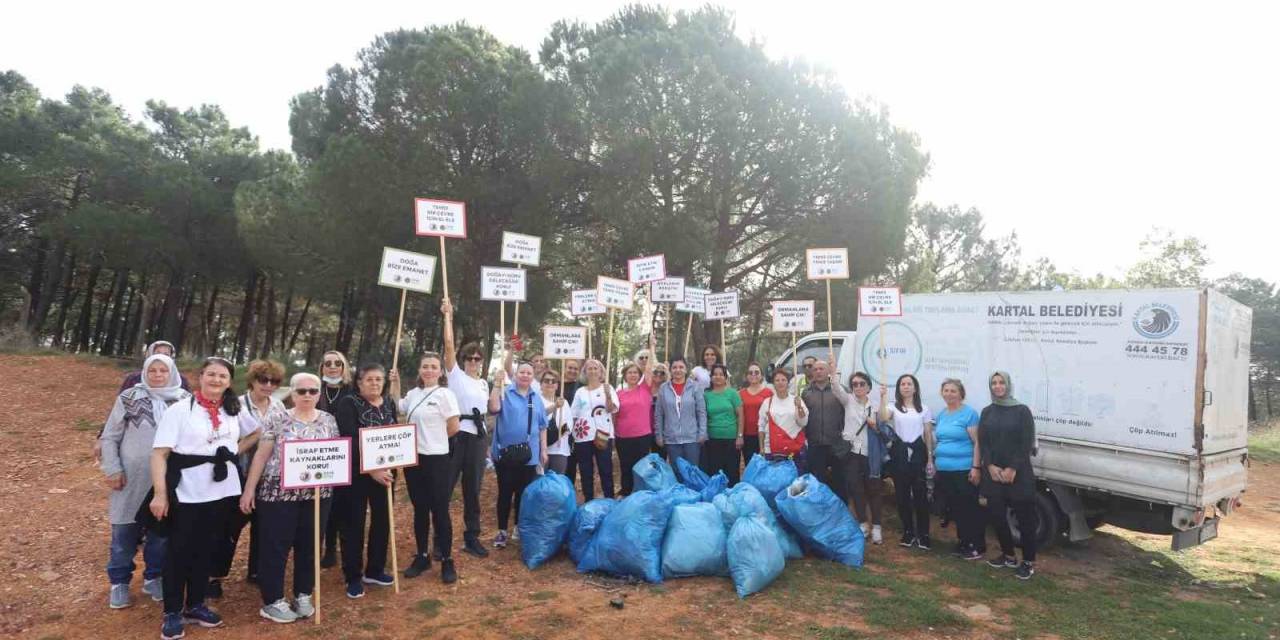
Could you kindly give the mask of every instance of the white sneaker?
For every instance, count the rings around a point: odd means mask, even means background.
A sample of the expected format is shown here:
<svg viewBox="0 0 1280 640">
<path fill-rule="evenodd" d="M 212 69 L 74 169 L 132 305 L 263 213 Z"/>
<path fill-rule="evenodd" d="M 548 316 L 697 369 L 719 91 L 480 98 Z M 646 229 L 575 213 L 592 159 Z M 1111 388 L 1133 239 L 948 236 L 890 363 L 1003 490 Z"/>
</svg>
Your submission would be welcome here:
<svg viewBox="0 0 1280 640">
<path fill-rule="evenodd" d="M 864 538 L 868 537 L 870 533 L 870 526 L 866 523 L 860 523 L 860 528 Z"/>
<path fill-rule="evenodd" d="M 291 609 L 287 600 L 282 598 L 271 605 L 263 606 L 260 610 L 260 616 L 277 623 L 285 624 L 294 622 L 298 619 L 298 615 Z"/>
<path fill-rule="evenodd" d="M 493 542 L 493 546 L 498 549 L 506 548 L 509 538 L 507 531 L 503 530 L 499 530 Z"/>
<path fill-rule="evenodd" d="M 519 530 L 518 526 L 513 526 L 510 538 L 511 541 L 519 541 L 520 537 L 519 534 Z"/>
<path fill-rule="evenodd" d="M 880 545 L 884 542 L 883 541 L 881 525 L 873 525 L 871 531 L 871 537 L 873 544 Z"/>
<path fill-rule="evenodd" d="M 311 594 L 298 594 L 296 598 L 295 608 L 294 609 L 298 618 L 308 618 L 314 615 L 315 611 Z"/>
</svg>

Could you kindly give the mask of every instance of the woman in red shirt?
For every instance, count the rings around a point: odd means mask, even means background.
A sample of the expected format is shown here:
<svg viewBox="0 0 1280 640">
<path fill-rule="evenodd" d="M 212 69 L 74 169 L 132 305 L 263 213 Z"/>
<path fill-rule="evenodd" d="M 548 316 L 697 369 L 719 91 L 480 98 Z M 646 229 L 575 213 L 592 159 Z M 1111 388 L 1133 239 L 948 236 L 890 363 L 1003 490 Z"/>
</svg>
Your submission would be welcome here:
<svg viewBox="0 0 1280 640">
<path fill-rule="evenodd" d="M 807 411 L 799 396 L 788 396 L 791 373 L 787 368 L 780 368 L 773 372 L 773 395 L 764 401 L 760 409 L 758 426 L 760 433 L 762 451 L 768 461 L 790 458 L 794 460 L 801 474 L 805 473 L 804 455 L 806 444 L 804 428 L 807 423 Z"/>
<path fill-rule="evenodd" d="M 741 453 L 744 468 L 750 461 L 751 457 L 760 452 L 759 423 L 759 414 L 761 406 L 766 399 L 773 396 L 772 390 L 766 386 L 763 376 L 763 372 L 759 363 L 753 361 L 748 364 L 746 374 L 747 386 L 741 389 L 739 393 L 743 406 L 744 428 L 744 441 Z"/>
</svg>

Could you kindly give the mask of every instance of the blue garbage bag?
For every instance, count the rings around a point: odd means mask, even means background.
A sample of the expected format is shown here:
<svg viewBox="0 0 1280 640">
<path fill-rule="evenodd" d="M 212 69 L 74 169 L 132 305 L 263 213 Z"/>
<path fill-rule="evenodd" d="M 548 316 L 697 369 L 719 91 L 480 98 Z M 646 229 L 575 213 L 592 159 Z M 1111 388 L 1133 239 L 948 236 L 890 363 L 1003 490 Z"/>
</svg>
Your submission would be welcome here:
<svg viewBox="0 0 1280 640">
<path fill-rule="evenodd" d="M 552 471 L 548 472 L 528 485 L 522 493 L 518 522 L 521 536 L 520 542 L 522 560 L 529 569 L 536 569 L 555 555 L 565 544 L 577 510 L 576 495 L 573 483 L 565 476 Z"/>
<path fill-rule="evenodd" d="M 842 500 L 828 487 L 811 474 L 806 474 L 793 482 L 787 489 L 779 494 L 777 504 L 782 517 L 818 556 L 854 567 L 862 567 L 864 558 L 865 540 L 861 529 Z"/>
<path fill-rule="evenodd" d="M 615 500 L 606 498 L 598 498 L 587 502 L 578 508 L 571 525 L 569 533 L 569 548 L 570 556 L 575 564 L 580 562 L 592 538 L 609 512 L 619 503 Z"/>
<path fill-rule="evenodd" d="M 727 542 L 728 532 L 715 505 L 705 502 L 675 505 L 670 517 L 662 548 L 662 573 L 665 578 L 696 576 L 728 576 Z"/>
<path fill-rule="evenodd" d="M 577 566 L 579 572 L 599 571 L 618 576 L 639 578 L 651 583 L 662 583 L 661 556 L 663 539 L 674 504 L 675 492 L 637 491 L 628 496 L 609 512 L 592 538 Z"/>
<path fill-rule="evenodd" d="M 786 489 L 798 476 L 798 470 L 794 461 L 787 459 L 779 461 L 771 462 L 758 454 L 754 454 L 743 472 L 742 481 L 757 487 L 772 509 L 777 513 L 776 498 L 779 493 Z"/>
<path fill-rule="evenodd" d="M 710 477 L 696 465 L 681 457 L 676 457 L 676 470 L 683 484 L 695 490 L 700 491 L 705 487 Z"/>
<path fill-rule="evenodd" d="M 635 464 L 632 469 L 634 480 L 634 490 L 662 491 L 674 485 L 679 484 L 670 465 L 655 453 L 650 453 Z"/>
<path fill-rule="evenodd" d="M 747 483 L 740 483 L 731 489 L 718 495 L 713 499 L 713 503 L 721 513 L 725 525 L 731 528 L 739 518 L 754 515 L 760 517 L 762 521 L 777 537 L 779 544 L 787 558 L 803 558 L 803 552 L 793 535 L 783 527 L 759 491 L 754 486 Z"/>
<path fill-rule="evenodd" d="M 701 490 L 701 499 L 706 502 L 710 502 L 718 495 L 724 492 L 728 486 L 728 479 L 723 471 L 718 471 L 715 475 L 710 478 Z"/>
<path fill-rule="evenodd" d="M 727 544 L 727 557 L 730 573 L 739 597 L 744 598 L 765 588 L 781 574 L 785 565 L 785 558 L 775 535 L 758 515 L 738 518 L 729 532 Z"/>
<path fill-rule="evenodd" d="M 677 483 L 673 486 L 659 492 L 670 501 L 673 506 L 683 504 L 687 504 L 696 503 L 702 501 L 702 497 L 700 493 L 686 486 Z"/>
</svg>

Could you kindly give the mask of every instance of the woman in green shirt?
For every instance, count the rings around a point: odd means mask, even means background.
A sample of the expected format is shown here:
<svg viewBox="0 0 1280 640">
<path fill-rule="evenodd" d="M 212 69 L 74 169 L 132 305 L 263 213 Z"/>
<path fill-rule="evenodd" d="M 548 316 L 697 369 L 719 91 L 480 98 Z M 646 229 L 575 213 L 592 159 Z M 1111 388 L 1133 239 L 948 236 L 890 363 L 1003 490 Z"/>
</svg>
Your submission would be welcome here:
<svg viewBox="0 0 1280 640">
<path fill-rule="evenodd" d="M 701 467 L 709 476 L 723 470 L 732 488 L 739 480 L 739 451 L 743 445 L 743 411 L 741 398 L 736 390 L 729 388 L 729 375 L 724 365 L 716 364 L 711 369 L 711 386 L 704 394 L 707 413 L 707 441 L 704 445 L 701 460 Z"/>
</svg>

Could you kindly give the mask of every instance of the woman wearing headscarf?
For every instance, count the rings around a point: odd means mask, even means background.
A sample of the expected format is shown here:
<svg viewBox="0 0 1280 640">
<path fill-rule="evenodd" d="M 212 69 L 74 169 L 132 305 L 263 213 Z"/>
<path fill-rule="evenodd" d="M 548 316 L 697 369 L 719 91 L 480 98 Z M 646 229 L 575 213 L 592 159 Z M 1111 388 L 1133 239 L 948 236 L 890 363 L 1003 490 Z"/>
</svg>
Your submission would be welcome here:
<svg viewBox="0 0 1280 640">
<path fill-rule="evenodd" d="M 111 584 L 109 606 L 114 609 L 128 607 L 131 603 L 129 590 L 137 547 L 142 544 L 145 564 L 143 592 L 157 602 L 163 599 L 162 577 L 167 538 L 150 531 L 135 519 L 135 515 L 151 487 L 150 456 L 158 424 L 170 405 L 188 399 L 190 394 L 182 389 L 179 382 L 182 377 L 170 356 L 157 354 L 148 357 L 144 363 L 140 382 L 119 394 L 100 437 L 102 456 L 101 466 L 107 487 L 111 490 L 108 512 L 112 532 L 107 572 Z"/>
<path fill-rule="evenodd" d="M 315 615 L 312 593 L 316 580 L 314 570 L 314 510 L 312 489 L 288 490 L 282 488 L 281 473 L 285 441 L 331 439 L 339 436 L 334 416 L 315 408 L 322 388 L 320 379 L 311 373 L 298 373 L 290 380 L 294 409 L 270 413 L 262 423 L 260 441 L 251 464 L 239 503 L 241 513 L 256 513 L 260 524 L 254 542 L 259 545 L 259 581 L 263 604 L 259 612 L 260 616 L 277 623 L 288 623 Z M 293 608 L 284 596 L 285 569 L 290 551 L 293 551 Z M 320 488 L 321 521 L 331 505 L 332 488 Z"/>
<path fill-rule="evenodd" d="M 1001 556 L 987 560 L 992 567 L 1015 568 L 1018 579 L 1028 580 L 1035 574 L 1037 517 L 1035 505 L 1036 480 L 1030 463 L 1036 440 L 1034 419 L 1029 408 L 1014 398 L 1012 380 L 1007 372 L 997 371 L 990 376 L 989 383 L 992 404 L 983 409 L 978 423 L 978 446 L 982 464 L 981 495 L 986 498 L 988 512 L 995 527 L 1002 551 Z M 1016 517 L 1021 531 L 1022 563 L 1017 562 L 1008 516 L 1011 509 Z"/>
<path fill-rule="evenodd" d="M 176 363 L 176 350 L 171 343 L 164 341 L 156 341 L 147 346 L 144 352 L 144 362 L 154 355 L 165 355 Z M 133 371 L 126 375 L 119 390 L 122 393 L 132 389 L 144 381 L 145 365 L 143 369 Z M 102 455 L 101 451 L 103 430 L 99 430 L 98 436 L 93 442 L 93 454 L 95 461 L 101 461 Z M 189 384 L 181 372 L 176 372 L 182 390 L 189 392 L 191 391 Z"/>
<path fill-rule="evenodd" d="M 274 416 L 288 412 L 283 403 L 272 395 L 282 383 L 285 370 L 283 364 L 270 360 L 253 360 L 248 366 L 246 374 L 248 379 L 248 391 L 239 398 L 242 409 L 240 420 L 251 425 L 264 425 Z M 251 524 L 250 531 L 247 576 L 249 582 L 256 583 L 258 572 L 257 566 L 258 554 L 256 512 L 244 512 L 235 509 L 228 520 L 228 529 L 219 536 L 219 546 L 212 571 L 212 577 L 208 590 L 208 598 L 220 598 L 223 594 L 222 581 L 228 578 L 239 540 L 246 524 Z M 256 452 L 256 444 L 241 455 L 240 468 L 243 484 Z"/>
<path fill-rule="evenodd" d="M 168 640 L 184 637 L 184 624 L 191 623 L 208 628 L 222 626 L 222 618 L 206 606 L 205 600 L 218 531 L 223 531 L 242 489 L 237 466 L 239 452 L 251 446 L 249 426 L 239 422 L 240 404 L 231 387 L 234 366 L 225 359 L 213 357 L 206 360 L 200 370 L 198 389 L 193 397 L 168 407 L 157 429 L 151 457 L 151 477 L 154 490 L 149 506 L 149 515 L 167 527 L 169 541 L 163 577 L 164 611 L 162 638 Z"/>
<path fill-rule="evenodd" d="M 394 578 L 385 572 L 390 532 L 387 492 L 394 480 L 390 470 L 378 470 L 367 474 L 359 473 L 360 446 L 359 429 L 396 424 L 396 406 L 386 394 L 386 371 L 381 364 L 365 364 L 360 367 L 355 376 L 358 393 L 347 396 L 339 404 L 334 413 L 341 437 L 352 437 L 351 458 L 351 484 L 335 488 L 333 511 L 340 512 L 342 563 L 347 596 L 352 599 L 364 597 L 364 583 L 386 586 L 394 585 Z M 369 517 L 366 560 L 366 538 L 365 531 L 366 513 Z"/>
<path fill-rule="evenodd" d="M 317 409 L 334 415 L 342 399 L 356 392 L 352 382 L 352 370 L 344 354 L 339 351 L 326 351 L 322 356 L 319 372 L 322 383 Z M 338 561 L 336 555 L 343 514 L 335 509 L 330 512 L 328 521 L 323 524 L 322 543 L 324 547 L 321 563 L 322 568 L 334 567 Z"/>
</svg>

